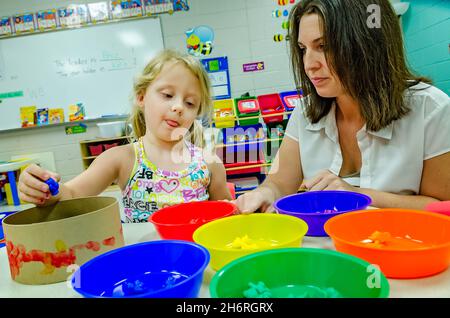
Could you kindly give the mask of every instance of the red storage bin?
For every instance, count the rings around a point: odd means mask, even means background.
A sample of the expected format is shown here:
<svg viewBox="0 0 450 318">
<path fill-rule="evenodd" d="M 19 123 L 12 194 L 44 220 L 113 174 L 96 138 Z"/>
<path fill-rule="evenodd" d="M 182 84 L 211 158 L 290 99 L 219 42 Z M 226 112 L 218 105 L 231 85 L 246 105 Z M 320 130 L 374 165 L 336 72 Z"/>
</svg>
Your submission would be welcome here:
<svg viewBox="0 0 450 318">
<path fill-rule="evenodd" d="M 261 114 L 265 123 L 282 122 L 283 120 L 284 107 L 281 100 L 279 94 L 275 93 L 273 94 L 261 95 L 257 97 L 258 103 L 260 108 Z M 273 115 L 276 114 L 281 114 L 277 116 L 264 117 L 266 115 Z"/>
<path fill-rule="evenodd" d="M 96 156 L 100 155 L 103 151 L 103 145 L 101 144 L 97 144 L 99 145 L 89 145 L 89 151 L 91 155 L 92 156 Z"/>
<path fill-rule="evenodd" d="M 224 165 L 226 169 L 230 168 L 241 167 L 241 169 L 231 170 L 232 171 L 228 170 L 226 172 L 227 175 L 236 175 L 252 173 L 261 173 L 262 169 L 262 167 L 261 166 L 248 168 L 248 166 L 264 164 L 264 160 L 260 159 L 262 160 L 246 162 L 241 162 L 228 164 L 224 164 Z"/>
<path fill-rule="evenodd" d="M 118 146 L 118 143 L 114 143 L 110 144 L 104 144 L 105 151 L 106 150 L 107 150 L 114 147 Z"/>
</svg>

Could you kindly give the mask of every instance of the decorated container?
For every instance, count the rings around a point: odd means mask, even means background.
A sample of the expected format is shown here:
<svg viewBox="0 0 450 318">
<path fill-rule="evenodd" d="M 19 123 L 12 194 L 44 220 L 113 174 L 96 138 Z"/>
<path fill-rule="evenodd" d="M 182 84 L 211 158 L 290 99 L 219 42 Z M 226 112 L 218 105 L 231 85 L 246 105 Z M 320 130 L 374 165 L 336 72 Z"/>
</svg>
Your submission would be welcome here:
<svg viewBox="0 0 450 318">
<path fill-rule="evenodd" d="M 3 221 L 3 227 L 11 275 L 12 279 L 20 283 L 33 285 L 54 283 L 64 281 L 81 265 L 96 256 L 124 245 L 124 241 L 118 203 L 116 199 L 111 197 L 89 197 L 62 201 L 48 207 L 36 207 L 21 211 L 8 216 Z"/>
</svg>

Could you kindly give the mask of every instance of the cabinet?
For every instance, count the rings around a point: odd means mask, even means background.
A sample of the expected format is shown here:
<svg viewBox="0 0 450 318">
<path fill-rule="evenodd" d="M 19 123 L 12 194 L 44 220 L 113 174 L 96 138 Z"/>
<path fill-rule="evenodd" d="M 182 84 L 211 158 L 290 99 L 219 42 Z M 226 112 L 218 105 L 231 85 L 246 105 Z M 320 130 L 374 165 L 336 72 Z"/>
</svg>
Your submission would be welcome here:
<svg viewBox="0 0 450 318">
<path fill-rule="evenodd" d="M 129 143 L 130 137 L 128 136 L 120 136 L 122 137 L 105 138 L 101 138 L 89 140 L 80 141 L 80 148 L 83 164 L 84 169 L 87 169 L 94 159 L 104 151 L 110 148 L 117 146 L 123 145 Z"/>
<path fill-rule="evenodd" d="M 217 155 L 224 163 L 227 176 L 227 181 L 235 184 L 237 196 L 253 189 L 264 180 L 270 169 L 273 160 L 280 146 L 283 139 L 288 120 L 288 118 L 278 119 L 275 123 L 265 119 L 274 114 L 266 115 L 260 115 L 254 117 L 260 121 L 255 125 L 226 127 L 220 129 L 219 135 L 222 136 L 221 141 L 215 145 Z M 275 114 L 278 116 L 288 117 L 292 111 Z"/>
</svg>

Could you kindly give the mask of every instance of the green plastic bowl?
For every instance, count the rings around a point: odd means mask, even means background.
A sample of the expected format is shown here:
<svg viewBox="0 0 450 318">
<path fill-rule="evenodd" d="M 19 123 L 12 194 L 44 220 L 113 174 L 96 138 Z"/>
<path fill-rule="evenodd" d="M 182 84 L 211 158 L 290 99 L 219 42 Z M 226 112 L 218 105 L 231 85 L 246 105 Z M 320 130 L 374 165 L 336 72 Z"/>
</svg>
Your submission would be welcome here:
<svg viewBox="0 0 450 318">
<path fill-rule="evenodd" d="M 254 253 L 232 261 L 215 274 L 210 283 L 210 294 L 212 298 L 244 298 L 244 291 L 249 290 L 249 283 L 263 282 L 271 293 L 270 298 L 283 298 L 305 296 L 305 287 L 309 292 L 308 297 L 322 297 L 309 291 L 313 290 L 333 290 L 338 292 L 339 296 L 347 298 L 387 298 L 389 294 L 389 284 L 383 273 L 367 262 L 353 256 L 334 251 L 314 248 L 281 248 Z"/>
</svg>

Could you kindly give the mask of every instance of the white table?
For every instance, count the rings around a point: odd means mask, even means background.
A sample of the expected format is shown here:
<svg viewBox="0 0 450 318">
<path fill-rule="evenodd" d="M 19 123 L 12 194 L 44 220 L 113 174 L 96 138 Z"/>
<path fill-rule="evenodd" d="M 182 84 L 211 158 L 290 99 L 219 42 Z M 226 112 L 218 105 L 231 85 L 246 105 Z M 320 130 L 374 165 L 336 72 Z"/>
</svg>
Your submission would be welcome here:
<svg viewBox="0 0 450 318">
<path fill-rule="evenodd" d="M 46 298 L 71 298 L 80 296 L 68 286 L 66 282 L 47 285 L 24 285 L 16 282 L 11 279 L 9 271 L 9 266 L 5 248 L 0 248 L 0 297 L 13 298 L 41 297 Z M 390 297 L 401 298 L 405 297 L 410 298 L 424 298 L 428 297 L 443 298 L 441 297 L 450 298 L 450 268 L 441 273 L 427 278 L 403 280 L 389 279 L 390 289 Z M 130 244 L 160 239 L 151 223 L 129 224 L 123 224 L 125 244 Z M 309 247 L 330 249 L 334 250 L 334 246 L 329 238 L 305 237 L 303 241 L 303 247 Z M 209 298 L 209 283 L 216 272 L 208 267 L 204 274 L 204 278 L 199 297 L 204 298 Z"/>
</svg>

